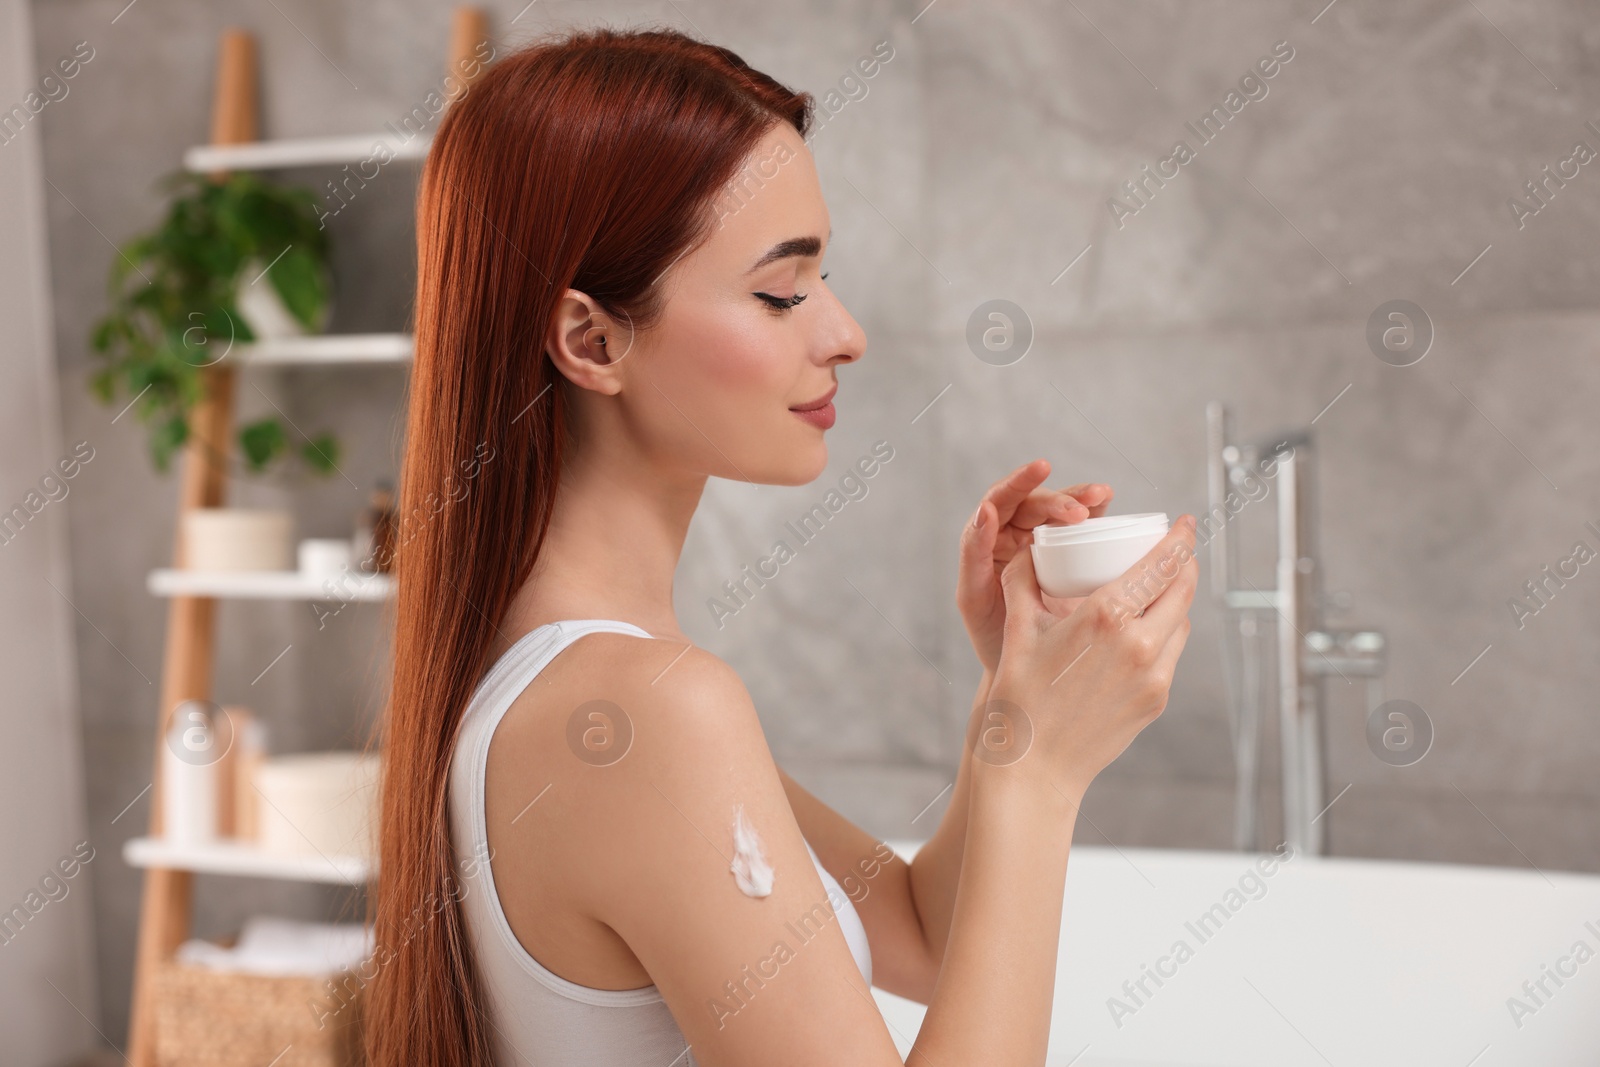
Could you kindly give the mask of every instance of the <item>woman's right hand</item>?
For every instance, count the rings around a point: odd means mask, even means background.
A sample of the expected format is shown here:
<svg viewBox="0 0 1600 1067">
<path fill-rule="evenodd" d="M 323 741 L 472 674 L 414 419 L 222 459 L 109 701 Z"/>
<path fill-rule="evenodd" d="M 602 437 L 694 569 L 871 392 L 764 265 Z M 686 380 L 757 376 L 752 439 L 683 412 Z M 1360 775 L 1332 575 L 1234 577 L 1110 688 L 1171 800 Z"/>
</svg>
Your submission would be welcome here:
<svg viewBox="0 0 1600 1067">
<path fill-rule="evenodd" d="M 1031 550 L 1018 551 L 1001 575 L 1007 615 L 999 663 L 974 743 L 974 758 L 985 763 L 1041 772 L 1076 804 L 1093 778 L 1128 747 L 1135 736 L 1164 710 L 1175 666 L 1191 628 L 1187 615 L 1198 582 L 1194 516 L 1183 515 L 1160 542 L 1122 576 L 1079 601 L 1069 615 L 1057 615 L 1043 601 L 1034 570 Z"/>
</svg>

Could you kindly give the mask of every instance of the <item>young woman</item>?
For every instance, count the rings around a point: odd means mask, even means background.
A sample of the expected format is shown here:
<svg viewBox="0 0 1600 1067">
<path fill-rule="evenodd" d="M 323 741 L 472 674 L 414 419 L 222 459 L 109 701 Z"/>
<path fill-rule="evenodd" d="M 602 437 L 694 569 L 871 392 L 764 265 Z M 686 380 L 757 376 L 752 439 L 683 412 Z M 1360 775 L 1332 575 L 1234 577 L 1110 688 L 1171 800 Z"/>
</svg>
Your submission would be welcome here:
<svg viewBox="0 0 1600 1067">
<path fill-rule="evenodd" d="M 940 1067 L 1044 1062 L 1068 853 L 1078 805 L 1089 783 L 1164 706 L 1196 582 L 1190 515 L 1141 564 L 1147 580 L 1075 601 L 1044 602 L 1033 576 L 1027 530 L 1103 512 L 1111 492 L 1103 484 L 1048 491 L 1043 459 L 1020 468 L 988 490 L 962 536 L 958 604 L 984 671 L 952 801 L 938 829 L 909 864 L 814 798 L 774 765 L 749 696 L 734 670 L 684 637 L 671 609 L 673 570 L 708 476 L 799 486 L 823 472 L 839 368 L 863 357 L 864 333 L 822 281 L 830 223 L 806 140 L 812 103 L 724 50 L 671 32 L 596 29 L 540 42 L 502 58 L 441 121 L 419 192 L 416 343 L 403 478 L 393 690 L 386 722 L 381 871 L 373 896 L 378 950 L 363 1013 L 371 1065 L 888 1065 L 900 1062 L 869 985 L 929 1004 L 911 1060 Z"/>
</svg>

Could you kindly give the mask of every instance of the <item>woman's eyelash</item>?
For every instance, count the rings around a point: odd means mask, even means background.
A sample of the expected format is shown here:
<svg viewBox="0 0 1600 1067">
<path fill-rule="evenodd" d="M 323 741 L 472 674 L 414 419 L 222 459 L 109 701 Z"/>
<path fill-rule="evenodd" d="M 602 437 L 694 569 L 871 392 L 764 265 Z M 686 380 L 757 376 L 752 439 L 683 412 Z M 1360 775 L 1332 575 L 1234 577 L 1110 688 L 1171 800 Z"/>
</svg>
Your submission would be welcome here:
<svg viewBox="0 0 1600 1067">
<path fill-rule="evenodd" d="M 799 305 L 806 299 L 808 294 L 796 294 L 792 297 L 782 298 L 759 292 L 754 294 L 773 308 L 780 311 L 787 310 Z M 823 273 L 820 277 L 824 280 L 828 277 L 827 273 Z"/>
</svg>

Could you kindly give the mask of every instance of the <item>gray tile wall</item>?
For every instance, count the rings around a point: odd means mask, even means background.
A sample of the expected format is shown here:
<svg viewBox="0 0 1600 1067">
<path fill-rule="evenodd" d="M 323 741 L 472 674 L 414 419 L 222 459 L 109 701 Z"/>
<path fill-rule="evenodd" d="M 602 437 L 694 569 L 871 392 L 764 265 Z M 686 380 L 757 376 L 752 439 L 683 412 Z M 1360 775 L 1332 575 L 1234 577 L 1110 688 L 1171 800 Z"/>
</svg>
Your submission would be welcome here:
<svg viewBox="0 0 1600 1067">
<path fill-rule="evenodd" d="M 1326 817 L 1338 853 L 1600 871 L 1596 639 L 1600 631 L 1600 564 L 1588 566 L 1519 631 L 1506 601 L 1600 523 L 1594 244 L 1600 233 L 1600 180 L 1587 165 L 1519 228 L 1507 200 L 1582 142 L 1599 151 L 1600 27 L 1578 0 L 1380 5 L 1254 2 L 1017 4 L 887 0 L 861 4 L 492 4 L 491 21 L 502 44 L 575 21 L 657 22 L 700 31 L 788 83 L 822 95 L 881 40 L 895 56 L 812 142 L 835 229 L 829 280 L 869 333 L 868 356 L 843 373 L 828 473 L 803 488 L 710 484 L 677 577 L 680 616 L 692 637 L 738 667 L 762 711 L 778 759 L 874 833 L 916 837 L 939 816 L 978 672 L 953 603 L 956 536 L 987 484 L 1029 458 L 1050 458 L 1055 482 L 1110 481 L 1120 510 L 1200 511 L 1204 504 L 1204 402 L 1225 399 L 1246 437 L 1316 421 L 1326 580 L 1353 599 L 1346 621 L 1385 628 L 1393 645 L 1387 694 L 1420 703 L 1436 724 L 1435 748 L 1415 767 L 1389 768 L 1366 750 L 1360 686 L 1330 686 L 1330 783 L 1344 794 Z M 41 68 L 87 38 L 97 56 L 31 135 L 44 138 L 66 436 L 104 446 L 70 510 L 91 821 L 110 854 L 149 817 L 142 803 L 110 822 L 147 783 L 165 606 L 143 594 L 144 572 L 170 558 L 175 481 L 150 471 L 141 428 L 86 396 L 87 324 L 100 313 L 111 246 L 157 218 L 154 178 L 207 135 L 215 37 L 225 25 L 248 25 L 262 40 L 264 129 L 269 136 L 351 132 L 397 118 L 438 83 L 449 16 L 444 5 L 81 1 L 35 5 Z M 1129 845 L 1228 847 L 1233 779 L 1215 607 L 1200 600 L 1169 710 L 1091 790 L 1081 839 Z M 218 694 L 268 714 L 279 751 L 356 744 L 383 686 L 382 611 L 349 607 L 320 631 L 305 605 L 228 604 L 222 612 Z M 261 408 L 269 394 L 306 427 L 337 426 L 350 449 L 343 481 L 242 486 L 234 503 L 291 502 L 304 536 L 343 533 L 372 480 L 396 468 L 401 371 L 295 372 L 246 380 L 241 400 Z M 411 299 L 409 214 L 416 170 L 395 163 L 333 223 L 341 285 L 334 330 L 401 328 Z M 895 457 L 797 558 L 720 628 L 705 605 L 879 439 Z M 140 880 L 111 861 L 94 867 L 106 1032 L 121 1035 Z M 308 887 L 201 880 L 197 929 L 219 934 L 253 910 L 327 914 L 339 898 Z M 1380 363 L 1364 341 L 1368 315 L 1395 297 L 1422 304 L 1437 330 L 1429 356 L 1408 369 Z M 1022 305 L 1037 332 L 1027 357 L 1005 368 L 979 362 L 963 340 L 974 307 L 999 296 Z M 1187 131 L 1281 40 L 1295 53 L 1209 145 Z M 1119 225 L 1107 200 L 1186 139 L 1195 156 Z M 1271 509 L 1242 515 L 1251 579 L 1265 584 Z M 255 686 L 249 682 L 288 644 L 294 648 Z"/>
</svg>

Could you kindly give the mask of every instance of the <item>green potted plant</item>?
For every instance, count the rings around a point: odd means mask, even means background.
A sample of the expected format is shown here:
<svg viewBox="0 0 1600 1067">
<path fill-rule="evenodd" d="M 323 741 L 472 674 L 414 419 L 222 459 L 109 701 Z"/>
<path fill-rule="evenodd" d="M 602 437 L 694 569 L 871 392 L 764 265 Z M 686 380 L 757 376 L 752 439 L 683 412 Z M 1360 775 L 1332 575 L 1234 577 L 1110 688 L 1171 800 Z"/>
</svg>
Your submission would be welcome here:
<svg viewBox="0 0 1600 1067">
<path fill-rule="evenodd" d="M 123 243 L 109 270 L 109 311 L 94 324 L 90 343 L 104 363 L 90 378 L 93 392 L 109 405 L 124 388 L 149 430 L 151 455 L 157 470 L 167 470 L 171 456 L 188 439 L 190 411 L 201 396 L 201 370 L 226 358 L 233 345 L 296 332 L 320 332 L 327 320 L 331 290 L 327 235 L 318 222 L 316 195 L 308 189 L 272 184 L 249 172 L 234 173 L 221 182 L 202 174 L 178 171 L 163 177 L 158 187 L 174 196 L 160 225 Z M 281 420 L 269 416 L 238 428 L 239 452 L 250 469 L 259 473 L 278 458 L 294 454 L 314 472 L 325 475 L 336 468 L 338 440 L 323 431 L 293 450 Z"/>
</svg>

